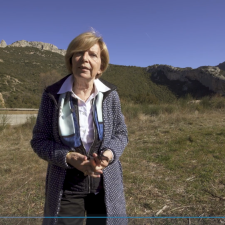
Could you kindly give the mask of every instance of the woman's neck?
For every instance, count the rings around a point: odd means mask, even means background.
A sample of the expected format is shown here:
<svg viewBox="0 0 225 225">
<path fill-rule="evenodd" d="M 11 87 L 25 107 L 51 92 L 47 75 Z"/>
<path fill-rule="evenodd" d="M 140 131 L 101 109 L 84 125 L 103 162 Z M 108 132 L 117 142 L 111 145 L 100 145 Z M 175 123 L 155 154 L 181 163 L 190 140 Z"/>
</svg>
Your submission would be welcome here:
<svg viewBox="0 0 225 225">
<path fill-rule="evenodd" d="M 73 91 L 79 98 L 80 98 L 84 101 L 86 102 L 88 98 L 89 98 L 92 93 L 94 93 L 94 80 L 78 79 L 75 77 L 74 76 Z"/>
</svg>

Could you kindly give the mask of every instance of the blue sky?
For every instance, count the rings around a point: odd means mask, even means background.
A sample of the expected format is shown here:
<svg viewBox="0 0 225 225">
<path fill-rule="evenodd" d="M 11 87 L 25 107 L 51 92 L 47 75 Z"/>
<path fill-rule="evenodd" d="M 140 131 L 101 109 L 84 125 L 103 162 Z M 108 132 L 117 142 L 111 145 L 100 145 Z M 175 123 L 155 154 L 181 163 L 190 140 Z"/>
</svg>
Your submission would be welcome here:
<svg viewBox="0 0 225 225">
<path fill-rule="evenodd" d="M 8 45 L 18 40 L 36 41 L 40 41 L 53 44 L 62 49 L 66 49 L 70 41 L 79 34 L 89 30 L 93 27 L 101 34 L 109 49 L 111 64 L 146 67 L 155 64 L 165 64 L 180 67 L 188 67 L 196 68 L 200 66 L 207 65 L 215 66 L 225 61 L 225 0 L 131 0 L 87 0 L 83 1 L 73 0 L 44 0 L 35 1 L 31 0 L 9 0 L 1 2 L 0 7 L 0 42 L 3 38 Z"/>
</svg>

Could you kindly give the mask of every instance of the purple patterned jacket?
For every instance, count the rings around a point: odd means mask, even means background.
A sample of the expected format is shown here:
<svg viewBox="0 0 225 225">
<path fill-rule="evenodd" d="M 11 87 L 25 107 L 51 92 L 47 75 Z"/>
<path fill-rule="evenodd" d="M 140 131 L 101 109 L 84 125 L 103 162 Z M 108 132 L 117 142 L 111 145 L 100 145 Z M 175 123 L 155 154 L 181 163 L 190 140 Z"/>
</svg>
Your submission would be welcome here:
<svg viewBox="0 0 225 225">
<path fill-rule="evenodd" d="M 59 113 L 58 100 L 59 96 L 57 93 L 68 75 L 56 83 L 46 88 L 43 94 L 36 124 L 33 131 L 33 137 L 31 141 L 31 146 L 37 155 L 48 162 L 48 166 L 46 180 L 45 202 L 44 217 L 57 217 L 60 207 L 63 185 L 66 173 L 66 169 L 72 168 L 66 162 L 66 156 L 70 148 L 64 145 L 61 141 L 58 132 L 58 117 Z M 111 218 L 114 217 L 126 217 L 126 207 L 123 187 L 122 172 L 122 168 L 119 159 L 128 142 L 127 134 L 127 130 L 121 110 L 120 100 L 115 86 L 105 81 L 101 80 L 101 81 L 112 90 L 104 93 L 103 109 L 104 134 L 101 149 L 111 149 L 114 154 L 114 161 L 109 166 L 104 169 L 103 178 L 105 193 L 105 200 L 107 212 L 107 224 L 112 225 L 123 225 L 127 224 L 127 218 Z M 56 225 L 57 221 L 57 218 L 44 218 L 43 225 Z"/>
</svg>

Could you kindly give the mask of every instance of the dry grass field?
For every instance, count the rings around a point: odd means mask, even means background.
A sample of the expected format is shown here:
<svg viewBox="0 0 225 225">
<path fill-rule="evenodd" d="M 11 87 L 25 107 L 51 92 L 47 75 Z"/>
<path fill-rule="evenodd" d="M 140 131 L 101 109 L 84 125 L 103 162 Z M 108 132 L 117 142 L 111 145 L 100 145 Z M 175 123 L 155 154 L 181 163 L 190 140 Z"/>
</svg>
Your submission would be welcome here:
<svg viewBox="0 0 225 225">
<path fill-rule="evenodd" d="M 162 224 L 225 224 L 225 218 L 200 218 L 204 217 L 221 217 L 225 216 L 225 112 L 224 99 L 216 99 L 212 101 L 204 98 L 201 103 L 196 103 L 189 104 L 181 101 L 176 104 L 170 105 L 135 105 L 123 102 L 123 109 L 129 133 L 129 143 L 121 158 L 123 169 L 125 190 L 127 205 L 127 214 L 131 217 L 157 217 L 155 218 L 137 218 L 129 219 L 129 224 L 141 224 L 145 225 Z M 29 143 L 34 122 L 32 118 L 26 124 L 16 127 L 5 126 L 0 132 L 0 156 L 1 160 L 0 169 L 0 215 L 7 217 L 41 217 L 43 212 L 45 180 L 47 163 L 39 158 L 32 150 Z M 0 225 L 8 225 L 41 224 L 41 219 L 13 218 L 0 219 Z M 188 217 L 183 219 L 163 218 L 159 217 Z"/>
</svg>

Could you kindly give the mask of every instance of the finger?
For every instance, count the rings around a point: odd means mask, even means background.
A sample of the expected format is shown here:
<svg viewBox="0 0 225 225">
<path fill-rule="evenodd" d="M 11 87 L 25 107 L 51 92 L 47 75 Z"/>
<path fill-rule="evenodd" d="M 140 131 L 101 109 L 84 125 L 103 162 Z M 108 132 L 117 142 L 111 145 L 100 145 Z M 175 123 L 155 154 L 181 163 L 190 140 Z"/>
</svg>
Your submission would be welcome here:
<svg viewBox="0 0 225 225">
<path fill-rule="evenodd" d="M 90 175 L 91 177 L 98 178 L 101 176 L 99 173 L 95 173 L 93 171 Z"/>
<path fill-rule="evenodd" d="M 96 162 L 94 158 L 90 158 L 89 162 L 90 160 L 90 164 L 93 169 L 97 166 Z"/>
<path fill-rule="evenodd" d="M 85 162 L 83 163 L 85 163 L 84 168 L 84 170 L 89 172 L 89 173 L 93 172 L 102 174 L 103 173 L 102 171 L 103 167 L 101 166 L 97 166 L 95 163 L 94 159 L 93 158 Z"/>
<path fill-rule="evenodd" d="M 109 163 L 105 160 L 102 160 L 101 162 L 101 166 L 105 168 L 106 167 L 107 167 Z"/>
<path fill-rule="evenodd" d="M 93 158 L 90 159 L 94 159 L 96 166 L 92 161 L 92 166 L 94 167 L 95 165 L 95 171 L 96 170 L 101 170 L 108 166 L 109 162 L 108 164 L 108 161 L 103 159 L 102 161 L 99 156 L 95 153 L 93 153 Z"/>
<path fill-rule="evenodd" d="M 80 154 L 79 159 L 82 161 L 86 161 L 87 160 L 87 156 Z"/>
<path fill-rule="evenodd" d="M 101 174 L 103 174 L 103 170 L 102 172 L 103 168 L 102 166 L 98 166 L 100 167 L 95 167 L 93 171 L 93 172 Z"/>
<path fill-rule="evenodd" d="M 97 165 L 100 166 L 101 164 L 101 160 L 100 160 L 98 155 L 95 153 L 93 153 L 93 157 Z"/>
<path fill-rule="evenodd" d="M 94 159 L 95 158 L 92 158 L 88 161 L 90 161 L 90 167 L 91 171 L 98 172 L 96 171 L 102 168 L 98 168 Z"/>
<path fill-rule="evenodd" d="M 96 166 L 96 162 L 94 158 L 91 158 L 90 161 L 91 170 L 98 173 L 102 173 L 103 166 L 102 168 L 101 164 L 98 165 L 98 163 Z"/>
<path fill-rule="evenodd" d="M 71 154 L 75 156 L 76 159 L 77 157 L 77 160 L 84 161 L 88 160 L 87 159 L 87 156 L 81 154 L 76 152 L 72 152 Z"/>
<path fill-rule="evenodd" d="M 99 156 L 95 153 L 93 153 L 92 155 L 93 157 L 97 157 Z"/>
</svg>

